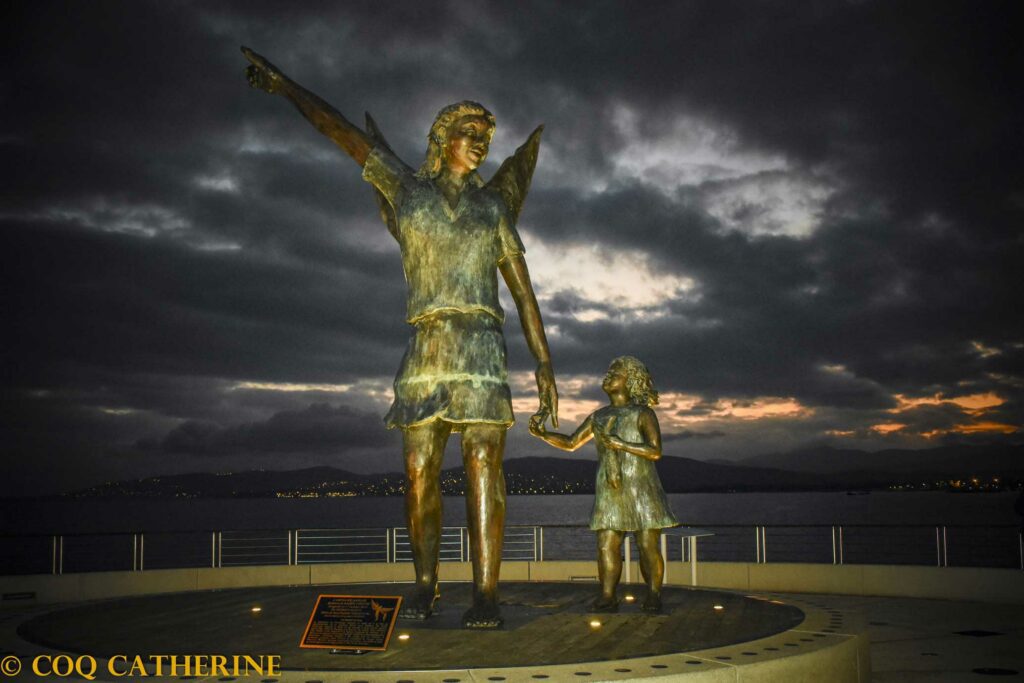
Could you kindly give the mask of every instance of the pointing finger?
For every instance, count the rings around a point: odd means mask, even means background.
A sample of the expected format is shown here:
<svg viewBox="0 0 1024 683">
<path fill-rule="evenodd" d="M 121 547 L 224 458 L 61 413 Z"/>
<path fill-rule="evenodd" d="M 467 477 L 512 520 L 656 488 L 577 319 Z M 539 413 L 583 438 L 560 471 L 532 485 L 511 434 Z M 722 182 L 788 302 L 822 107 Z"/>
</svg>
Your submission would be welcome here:
<svg viewBox="0 0 1024 683">
<path fill-rule="evenodd" d="M 260 68 L 267 68 L 267 62 L 262 56 L 245 46 L 241 46 L 241 50 L 244 56 L 254 65 Z"/>
</svg>

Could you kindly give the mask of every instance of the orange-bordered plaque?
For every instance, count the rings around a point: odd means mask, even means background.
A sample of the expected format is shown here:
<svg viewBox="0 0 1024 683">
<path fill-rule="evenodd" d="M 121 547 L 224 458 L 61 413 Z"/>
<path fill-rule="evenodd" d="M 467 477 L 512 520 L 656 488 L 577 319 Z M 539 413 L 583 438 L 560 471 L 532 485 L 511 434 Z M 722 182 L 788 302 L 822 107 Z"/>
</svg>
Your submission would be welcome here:
<svg viewBox="0 0 1024 683">
<path fill-rule="evenodd" d="M 313 609 L 300 643 L 300 648 L 316 648 L 346 650 L 386 650 L 395 625 L 402 598 L 398 596 L 345 595 L 319 595 Z"/>
</svg>

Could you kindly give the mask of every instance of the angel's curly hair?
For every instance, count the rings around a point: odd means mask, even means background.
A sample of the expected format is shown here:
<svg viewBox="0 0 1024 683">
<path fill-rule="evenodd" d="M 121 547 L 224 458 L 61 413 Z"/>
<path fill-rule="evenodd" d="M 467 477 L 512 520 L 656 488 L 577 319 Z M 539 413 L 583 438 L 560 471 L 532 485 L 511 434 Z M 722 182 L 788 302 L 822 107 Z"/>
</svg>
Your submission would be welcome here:
<svg viewBox="0 0 1024 683">
<path fill-rule="evenodd" d="M 612 361 L 609 367 L 620 365 L 626 372 L 626 387 L 631 403 L 646 406 L 658 405 L 659 396 L 654 387 L 652 378 L 648 369 L 639 359 L 631 356 L 620 356 Z"/>
<path fill-rule="evenodd" d="M 450 126 L 464 116 L 482 116 L 490 125 L 487 135 L 489 141 L 495 129 L 496 121 L 494 115 L 479 103 L 466 100 L 446 106 L 439 111 L 431 127 L 428 137 L 428 146 L 425 160 L 416 174 L 419 178 L 432 179 L 439 175 L 443 164 L 444 156 L 444 146 L 446 142 Z"/>
</svg>

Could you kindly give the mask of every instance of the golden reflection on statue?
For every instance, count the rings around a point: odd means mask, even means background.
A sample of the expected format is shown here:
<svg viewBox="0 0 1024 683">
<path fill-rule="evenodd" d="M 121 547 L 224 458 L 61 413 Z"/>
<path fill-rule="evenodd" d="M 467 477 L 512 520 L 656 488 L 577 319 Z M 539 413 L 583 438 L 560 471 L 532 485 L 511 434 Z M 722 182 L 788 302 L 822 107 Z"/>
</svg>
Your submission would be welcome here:
<svg viewBox="0 0 1024 683">
<path fill-rule="evenodd" d="M 363 178 L 372 184 L 384 223 L 400 245 L 408 292 L 407 322 L 414 328 L 394 384 L 395 399 L 385 419 L 387 427 L 401 429 L 407 481 L 406 512 L 416 577 L 415 593 L 403 602 L 402 617 L 424 619 L 431 615 L 437 598 L 441 518 L 440 470 L 446 444 L 451 433 L 460 431 L 466 478 L 466 503 L 474 581 L 473 605 L 463 616 L 464 627 L 494 628 L 503 624 L 497 599 L 505 513 L 505 487 L 502 463 L 506 432 L 513 422 L 502 326 L 504 315 L 498 301 L 497 272 L 503 276 L 517 308 L 528 347 L 537 362 L 536 378 L 542 411 L 557 429 L 557 393 L 543 324 L 515 226 L 535 168 L 542 128 L 538 128 L 486 184 L 476 172 L 487 156 L 495 125 L 494 116 L 478 103 L 466 101 L 443 107 L 429 131 L 426 159 L 418 170 L 411 169 L 395 155 L 367 113 L 365 131 L 355 126 L 325 101 L 296 83 L 263 57 L 243 46 L 244 56 L 252 63 L 245 72 L 252 87 L 287 98 L 311 124 L 363 167 Z"/>
<path fill-rule="evenodd" d="M 622 569 L 621 546 L 626 532 L 634 532 L 640 552 L 640 567 L 649 592 L 641 606 L 644 611 L 658 613 L 662 610 L 661 591 L 664 575 L 664 561 L 659 548 L 661 529 L 679 525 L 669 507 L 655 464 L 662 454 L 660 427 L 652 406 L 657 404 L 658 396 L 646 366 L 636 358 L 625 355 L 612 361 L 601 385 L 611 402 L 587 417 L 571 436 L 547 431 L 543 425 L 547 416 L 543 409 L 530 419 L 530 433 L 551 445 L 564 451 L 574 451 L 595 437 L 599 458 L 593 510 L 590 528 L 597 532 L 600 595 L 591 606 L 596 611 L 615 611 L 619 608 L 616 592 Z"/>
</svg>

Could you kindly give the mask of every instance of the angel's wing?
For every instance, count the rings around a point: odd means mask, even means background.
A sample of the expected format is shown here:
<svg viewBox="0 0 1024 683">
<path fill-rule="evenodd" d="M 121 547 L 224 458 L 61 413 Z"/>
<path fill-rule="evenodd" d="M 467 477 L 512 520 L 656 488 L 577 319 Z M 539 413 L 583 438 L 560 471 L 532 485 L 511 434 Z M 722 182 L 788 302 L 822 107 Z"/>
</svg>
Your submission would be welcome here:
<svg viewBox="0 0 1024 683">
<path fill-rule="evenodd" d="M 543 130 L 543 125 L 537 127 L 524 143 L 518 148 L 514 154 L 506 159 L 495 174 L 487 184 L 487 186 L 498 190 L 504 198 L 513 222 L 517 221 L 528 191 L 538 156 L 541 134 Z"/>
<path fill-rule="evenodd" d="M 382 219 L 391 235 L 398 240 L 398 228 L 397 219 L 394 209 L 381 192 L 374 187 L 374 194 Z M 365 113 L 366 127 L 366 133 L 375 146 L 379 146 L 393 153 L 393 151 L 390 146 L 384 138 L 376 124 L 368 112 Z"/>
</svg>

